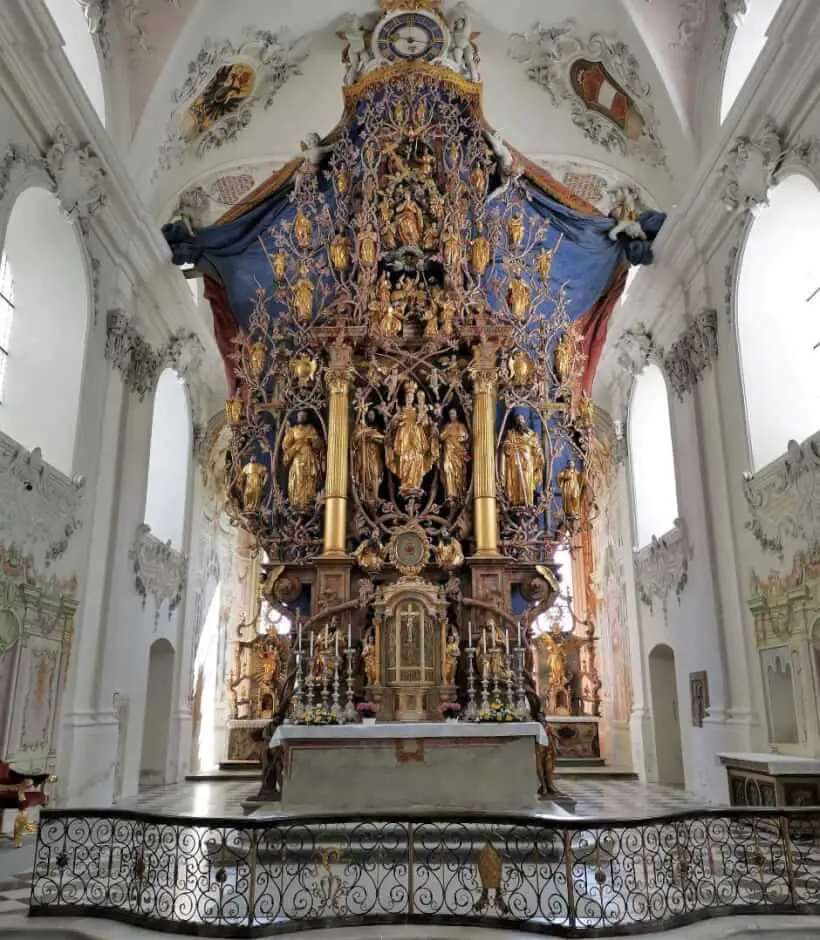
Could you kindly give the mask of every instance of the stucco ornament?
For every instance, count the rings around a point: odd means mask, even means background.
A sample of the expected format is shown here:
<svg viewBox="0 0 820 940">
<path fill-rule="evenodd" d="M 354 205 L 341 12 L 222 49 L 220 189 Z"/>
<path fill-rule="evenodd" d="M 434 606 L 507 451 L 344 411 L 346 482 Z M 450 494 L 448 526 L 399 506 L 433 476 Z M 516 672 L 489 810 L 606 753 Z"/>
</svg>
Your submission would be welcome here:
<svg viewBox="0 0 820 940">
<path fill-rule="evenodd" d="M 155 622 L 158 621 L 163 604 L 168 603 L 168 618 L 170 619 L 181 602 L 186 579 L 188 557 L 172 548 L 170 541 L 164 543 L 151 534 L 150 526 L 141 523 L 137 528 L 133 545 L 129 553 L 129 557 L 133 564 L 136 591 L 141 597 L 144 608 L 149 596 L 155 601 Z"/>
<path fill-rule="evenodd" d="M 58 125 L 51 143 L 44 156 L 45 166 L 54 180 L 62 209 L 70 220 L 76 220 L 83 224 L 105 206 L 107 199 L 103 181 L 106 175 L 99 158 L 91 146 L 86 144 L 74 144 L 65 125 Z"/>
<path fill-rule="evenodd" d="M 711 368 L 718 355 L 717 311 L 710 309 L 702 310 L 670 349 L 663 360 L 663 367 L 672 388 L 679 399 L 683 400 L 685 394 L 692 391 L 707 370 Z"/>
<path fill-rule="evenodd" d="M 816 435 L 801 444 L 793 440 L 789 441 L 786 454 L 756 474 L 747 474 L 744 479 L 744 494 L 751 516 L 746 525 L 764 550 L 772 552 L 782 559 L 784 555 L 784 540 L 791 540 L 804 546 L 820 546 L 820 438 Z"/>
<path fill-rule="evenodd" d="M 125 386 L 142 400 L 154 386 L 163 362 L 162 358 L 143 337 L 124 311 L 114 308 L 108 312 L 105 356 L 114 367 L 120 371 Z"/>
<path fill-rule="evenodd" d="M 300 74 L 300 67 L 310 52 L 305 38 L 295 38 L 286 30 L 274 32 L 249 27 L 245 29 L 242 41 L 237 44 L 227 39 L 217 43 L 208 38 L 196 57 L 189 64 L 185 81 L 173 93 L 172 100 L 176 108 L 171 117 L 160 152 L 157 172 L 182 163 L 190 153 L 198 158 L 235 140 L 250 123 L 256 108 L 269 109 L 279 91 L 293 75 Z"/>
<path fill-rule="evenodd" d="M 525 66 L 528 78 L 547 91 L 554 107 L 568 106 L 573 121 L 587 139 L 602 146 L 608 151 L 635 157 L 654 166 L 666 167 L 667 160 L 652 102 L 652 87 L 642 77 L 638 60 L 627 44 L 608 34 L 594 33 L 584 40 L 580 36 L 575 21 L 569 20 L 562 25 L 549 27 L 536 23 L 528 33 L 511 35 L 508 55 Z M 582 59 L 593 65 L 600 64 L 605 72 L 607 81 L 615 97 L 621 96 L 627 106 L 640 120 L 640 129 L 630 132 L 618 124 L 602 101 L 592 106 L 581 97 L 572 80 L 573 64 Z"/>
<path fill-rule="evenodd" d="M 39 177 L 38 182 L 52 192 L 56 192 L 56 183 L 49 171 L 43 158 L 29 149 L 11 143 L 6 149 L 0 161 L 0 202 L 9 194 L 13 194 L 19 183 L 28 173 Z"/>
<path fill-rule="evenodd" d="M 35 571 L 42 573 L 66 553 L 73 535 L 81 526 L 86 483 L 82 477 L 70 479 L 43 461 L 40 447 L 29 452 L 11 439 L 0 433 L 0 529 L 4 548 L 28 557 Z"/>
<path fill-rule="evenodd" d="M 687 525 L 681 517 L 674 521 L 674 528 L 668 533 L 660 538 L 653 536 L 649 545 L 634 553 L 634 562 L 638 591 L 641 602 L 653 610 L 655 601 L 660 601 L 665 621 L 668 617 L 668 601 L 673 592 L 680 604 L 680 597 L 688 581 L 688 564 L 693 556 L 693 550 L 689 541 Z"/>
<path fill-rule="evenodd" d="M 724 182 L 720 197 L 728 211 L 746 211 L 768 204 L 768 192 L 773 184 L 775 175 L 787 151 L 783 137 L 772 122 L 767 122 L 761 133 L 754 139 L 744 136 L 738 137 L 729 152 L 727 160 L 719 172 Z"/>
<path fill-rule="evenodd" d="M 104 58 L 108 59 L 111 52 L 109 32 L 111 13 L 116 10 L 132 51 L 149 52 L 151 47 L 143 20 L 148 11 L 149 0 L 76 0 L 86 18 L 89 32 L 97 41 Z M 165 0 L 168 6 L 179 7 L 179 0 Z"/>
<path fill-rule="evenodd" d="M 662 354 L 657 346 L 653 337 L 644 323 L 639 323 L 624 330 L 616 342 L 617 358 L 618 365 L 631 377 L 637 376 L 653 360 L 659 358 Z"/>
</svg>

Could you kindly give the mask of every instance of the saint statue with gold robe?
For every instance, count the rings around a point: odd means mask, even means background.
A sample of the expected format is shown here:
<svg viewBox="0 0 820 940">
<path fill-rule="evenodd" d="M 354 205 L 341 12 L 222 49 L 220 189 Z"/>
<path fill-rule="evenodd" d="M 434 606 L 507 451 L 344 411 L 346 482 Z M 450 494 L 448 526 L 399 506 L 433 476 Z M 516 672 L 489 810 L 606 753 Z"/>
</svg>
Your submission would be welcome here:
<svg viewBox="0 0 820 940">
<path fill-rule="evenodd" d="M 323 442 L 317 430 L 309 423 L 307 411 L 299 411 L 296 417 L 296 423 L 289 428 L 282 445 L 284 464 L 289 469 L 288 478 L 288 497 L 292 505 L 305 508 L 315 502 L 323 469 Z"/>
<path fill-rule="evenodd" d="M 379 489 L 384 473 L 385 466 L 383 453 L 385 436 L 375 425 L 376 416 L 374 410 L 368 410 L 356 427 L 353 437 L 353 462 L 354 478 L 357 484 L 362 501 L 369 506 L 378 502 Z"/>
<path fill-rule="evenodd" d="M 501 477 L 505 495 L 512 506 L 534 506 L 537 486 L 541 480 L 544 469 L 544 457 L 538 437 L 528 425 L 524 415 L 517 414 L 514 419 L 513 426 L 506 434 L 501 450 Z"/>
<path fill-rule="evenodd" d="M 442 430 L 440 437 L 442 452 L 441 469 L 446 501 L 451 503 L 463 500 L 467 489 L 467 464 L 470 459 L 469 447 L 470 439 L 467 427 L 458 420 L 458 415 L 455 409 L 451 409 L 448 414 L 448 422 Z"/>
</svg>

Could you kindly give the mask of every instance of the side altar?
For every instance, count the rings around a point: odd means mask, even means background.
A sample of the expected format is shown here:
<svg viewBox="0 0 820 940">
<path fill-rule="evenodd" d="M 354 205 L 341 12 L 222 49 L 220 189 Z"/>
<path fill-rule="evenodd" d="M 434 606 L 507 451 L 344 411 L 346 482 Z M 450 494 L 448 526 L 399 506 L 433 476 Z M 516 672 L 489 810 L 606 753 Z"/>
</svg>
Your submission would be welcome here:
<svg viewBox="0 0 820 940">
<path fill-rule="evenodd" d="M 604 217 L 510 147 L 482 116 L 477 39 L 463 3 L 447 13 L 438 0 L 383 0 L 346 30 L 345 108 L 340 124 L 325 138 L 313 133 L 302 142 L 302 156 L 285 166 L 214 226 L 196 231 L 187 217 L 164 229 L 178 264 L 193 264 L 206 281 L 231 388 L 225 419 L 231 435 L 224 468 L 232 521 L 252 534 L 261 558 L 264 602 L 293 625 L 277 656 L 275 693 L 238 677 L 237 693 L 256 703 L 245 721 L 269 715 L 261 795 L 323 784 L 306 771 L 307 742 L 335 788 L 365 765 L 386 775 L 423 773 L 410 758 L 393 767 L 400 741 L 422 741 L 436 769 L 421 775 L 440 793 L 444 785 L 443 761 L 463 762 L 462 775 L 480 759 L 486 779 L 501 780 L 508 759 L 520 768 L 539 747 L 539 778 L 508 785 L 547 793 L 551 787 L 543 742 L 544 700 L 561 715 L 596 714 L 594 625 L 586 633 L 574 668 L 562 640 L 538 652 L 535 625 L 562 591 L 554 552 L 576 546 L 595 516 L 595 408 L 589 395 L 609 316 L 623 288 L 628 263 L 649 263 L 662 215 L 641 211 L 636 193 L 623 193 L 611 217 Z M 388 724 L 374 728 L 330 730 L 372 716 Z M 414 800 L 436 803 L 431 795 L 408 781 Z M 373 756 L 347 762 L 363 740 Z M 548 688 L 537 688 L 540 654 Z M 459 716 L 460 725 L 443 725 L 444 716 Z M 395 730 L 411 722 L 410 738 Z"/>
</svg>

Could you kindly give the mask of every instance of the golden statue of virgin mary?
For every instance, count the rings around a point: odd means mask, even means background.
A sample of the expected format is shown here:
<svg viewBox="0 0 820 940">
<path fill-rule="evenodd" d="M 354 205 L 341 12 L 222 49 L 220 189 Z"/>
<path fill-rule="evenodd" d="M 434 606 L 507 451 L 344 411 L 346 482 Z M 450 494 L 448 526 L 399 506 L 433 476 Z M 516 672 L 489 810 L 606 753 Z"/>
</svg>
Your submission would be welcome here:
<svg viewBox="0 0 820 940">
<path fill-rule="evenodd" d="M 387 430 L 387 466 L 400 480 L 400 495 L 407 496 L 420 491 L 423 478 L 431 470 L 439 456 L 439 441 L 421 394 L 415 382 L 409 381 L 404 384 L 405 403 L 391 421 Z"/>
</svg>

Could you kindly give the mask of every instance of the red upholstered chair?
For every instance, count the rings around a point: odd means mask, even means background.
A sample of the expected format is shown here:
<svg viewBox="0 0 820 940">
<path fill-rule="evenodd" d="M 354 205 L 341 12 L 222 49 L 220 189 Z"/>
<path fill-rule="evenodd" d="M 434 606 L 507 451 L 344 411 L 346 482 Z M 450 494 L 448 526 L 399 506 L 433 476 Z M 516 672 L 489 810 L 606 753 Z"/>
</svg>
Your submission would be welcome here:
<svg viewBox="0 0 820 940">
<path fill-rule="evenodd" d="M 48 798 L 44 784 L 56 779 L 48 774 L 28 774 L 17 772 L 6 762 L 0 760 L 0 822 L 6 810 L 13 809 L 17 811 L 14 824 L 13 839 L 16 847 L 22 847 L 23 835 L 36 830 L 36 825 L 28 820 L 27 813 L 29 807 L 46 805 Z"/>
</svg>

